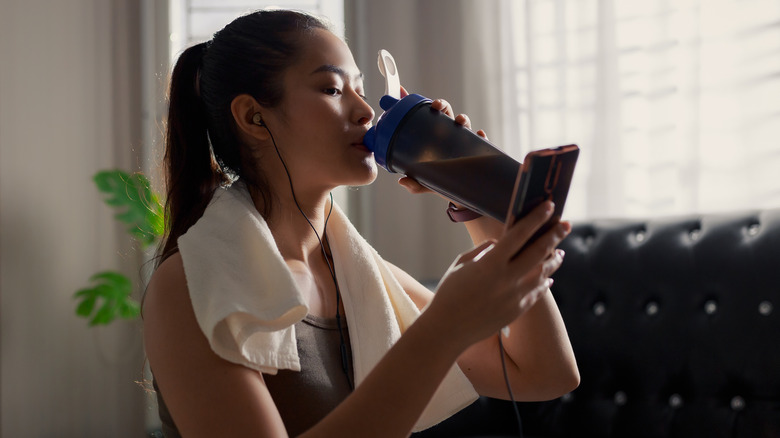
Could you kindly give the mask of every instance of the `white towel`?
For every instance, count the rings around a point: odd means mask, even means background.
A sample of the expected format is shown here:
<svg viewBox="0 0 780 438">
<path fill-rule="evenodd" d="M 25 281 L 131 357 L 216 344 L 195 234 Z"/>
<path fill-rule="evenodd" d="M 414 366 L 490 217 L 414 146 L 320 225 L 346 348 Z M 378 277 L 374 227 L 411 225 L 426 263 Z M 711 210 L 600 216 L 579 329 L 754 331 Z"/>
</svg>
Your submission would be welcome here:
<svg viewBox="0 0 780 438">
<path fill-rule="evenodd" d="M 226 189 L 218 189 L 201 219 L 179 238 L 178 245 L 196 318 L 214 351 L 222 358 L 265 373 L 274 374 L 280 369 L 300 370 L 294 324 L 304 318 L 308 311 L 307 305 L 277 247 L 267 224 L 254 206 L 248 192 L 242 183 Z M 328 235 L 346 315 L 352 350 L 355 382 L 359 386 L 370 371 L 421 313 L 379 255 L 359 234 L 338 206 L 334 207 L 328 226 Z M 442 421 L 472 403 L 478 396 L 461 370 L 454 364 L 415 426 L 414 431 L 426 429 Z"/>
</svg>

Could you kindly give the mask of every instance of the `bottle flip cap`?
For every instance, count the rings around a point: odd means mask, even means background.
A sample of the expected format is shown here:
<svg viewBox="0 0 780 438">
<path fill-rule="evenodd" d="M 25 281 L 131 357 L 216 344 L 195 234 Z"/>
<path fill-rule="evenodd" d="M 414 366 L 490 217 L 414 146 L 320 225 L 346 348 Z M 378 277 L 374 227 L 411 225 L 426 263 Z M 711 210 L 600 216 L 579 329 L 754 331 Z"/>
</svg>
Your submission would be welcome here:
<svg viewBox="0 0 780 438">
<path fill-rule="evenodd" d="M 407 113 L 413 108 L 422 103 L 431 102 L 428 98 L 415 94 L 409 94 L 401 99 L 401 87 L 399 74 L 394 58 L 387 50 L 383 49 L 379 51 L 377 63 L 380 72 L 385 79 L 385 94 L 380 100 L 380 106 L 384 111 L 379 117 L 375 126 L 371 127 L 364 137 L 363 144 L 373 152 L 376 162 L 390 172 L 394 172 L 387 161 L 390 144 L 396 129 Z"/>
<path fill-rule="evenodd" d="M 401 86 L 397 68 L 395 61 L 391 54 L 386 49 L 381 49 L 379 52 L 377 63 L 380 72 L 385 79 L 385 95 L 390 96 L 398 100 L 401 100 Z"/>
</svg>

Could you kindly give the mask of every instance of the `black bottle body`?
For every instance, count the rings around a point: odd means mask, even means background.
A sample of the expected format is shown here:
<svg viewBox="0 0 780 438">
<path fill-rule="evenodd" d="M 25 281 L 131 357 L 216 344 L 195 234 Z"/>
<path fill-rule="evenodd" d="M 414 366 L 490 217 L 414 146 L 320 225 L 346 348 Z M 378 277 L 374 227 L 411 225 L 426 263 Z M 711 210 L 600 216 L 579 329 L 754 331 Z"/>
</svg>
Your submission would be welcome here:
<svg viewBox="0 0 780 438">
<path fill-rule="evenodd" d="M 386 166 L 389 170 L 407 175 L 421 184 L 469 208 L 505 222 L 516 177 L 520 167 L 518 162 L 470 130 L 459 125 L 439 111 L 432 109 L 429 102 L 421 102 L 409 110 L 398 124 L 387 147 Z"/>
</svg>

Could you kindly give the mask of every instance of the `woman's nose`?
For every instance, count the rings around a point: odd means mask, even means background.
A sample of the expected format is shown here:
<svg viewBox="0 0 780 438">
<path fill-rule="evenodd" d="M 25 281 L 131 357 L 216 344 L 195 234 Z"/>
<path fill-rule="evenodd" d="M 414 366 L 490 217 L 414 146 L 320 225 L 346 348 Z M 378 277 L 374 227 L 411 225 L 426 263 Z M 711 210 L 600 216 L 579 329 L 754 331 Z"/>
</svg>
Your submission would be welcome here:
<svg viewBox="0 0 780 438">
<path fill-rule="evenodd" d="M 362 125 L 370 124 L 373 120 L 375 113 L 372 107 L 361 97 L 360 98 L 358 107 L 355 112 L 357 124 Z"/>
</svg>

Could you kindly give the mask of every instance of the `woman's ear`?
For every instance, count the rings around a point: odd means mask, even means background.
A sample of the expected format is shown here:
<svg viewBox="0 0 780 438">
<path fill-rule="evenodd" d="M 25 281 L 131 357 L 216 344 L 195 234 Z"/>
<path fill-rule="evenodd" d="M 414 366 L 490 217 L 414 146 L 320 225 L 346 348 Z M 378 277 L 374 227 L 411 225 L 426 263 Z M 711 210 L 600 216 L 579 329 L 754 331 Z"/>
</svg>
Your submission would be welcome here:
<svg viewBox="0 0 780 438">
<path fill-rule="evenodd" d="M 253 97 L 247 94 L 242 94 L 235 97 L 231 103 L 231 111 L 232 115 L 240 134 L 249 136 L 259 140 L 266 140 L 271 137 L 263 119 L 263 109 Z"/>
</svg>

